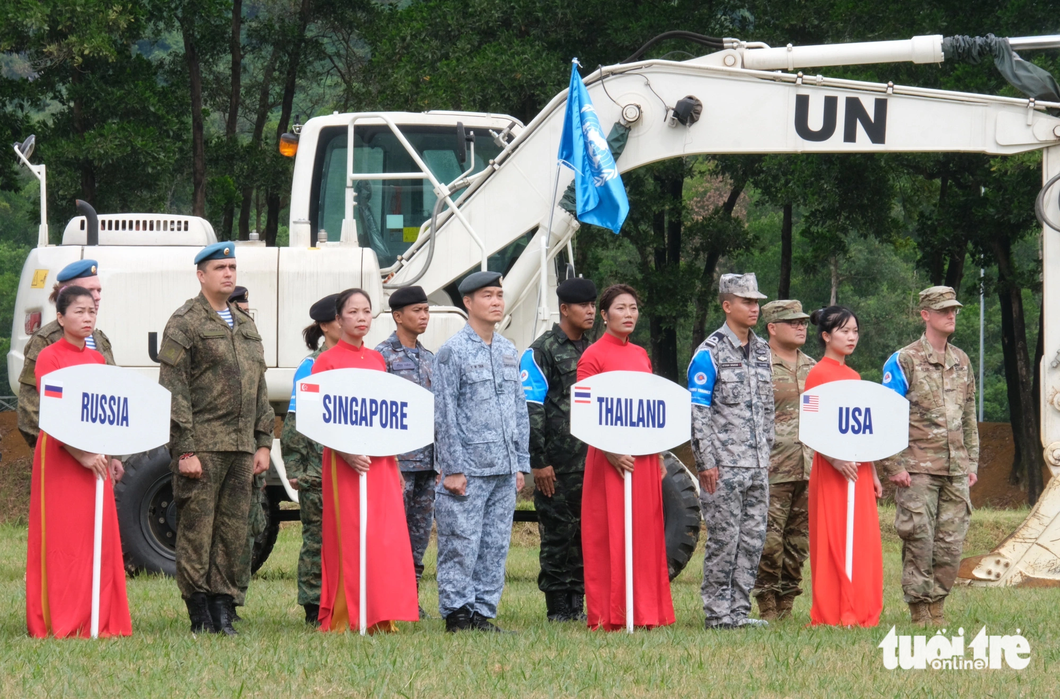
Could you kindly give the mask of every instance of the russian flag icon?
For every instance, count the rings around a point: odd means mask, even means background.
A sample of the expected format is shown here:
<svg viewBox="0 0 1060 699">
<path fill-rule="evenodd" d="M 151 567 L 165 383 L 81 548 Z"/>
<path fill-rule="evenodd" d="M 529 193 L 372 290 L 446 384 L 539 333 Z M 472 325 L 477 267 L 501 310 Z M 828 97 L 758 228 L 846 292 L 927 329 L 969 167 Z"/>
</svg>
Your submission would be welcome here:
<svg viewBox="0 0 1060 699">
<path fill-rule="evenodd" d="M 57 398 L 63 398 L 63 389 L 62 384 L 58 383 L 44 384 L 44 394 L 46 397 Z"/>
</svg>

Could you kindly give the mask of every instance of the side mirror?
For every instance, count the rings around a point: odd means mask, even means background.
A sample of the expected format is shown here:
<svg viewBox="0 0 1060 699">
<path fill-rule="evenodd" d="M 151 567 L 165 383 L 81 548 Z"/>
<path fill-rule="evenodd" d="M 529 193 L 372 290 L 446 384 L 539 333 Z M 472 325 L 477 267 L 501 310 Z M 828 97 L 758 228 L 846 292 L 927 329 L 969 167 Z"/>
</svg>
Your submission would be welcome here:
<svg viewBox="0 0 1060 699">
<path fill-rule="evenodd" d="M 464 164 L 467 159 L 466 136 L 464 127 L 462 122 L 457 122 L 457 142 L 456 155 L 459 163 Z"/>
</svg>

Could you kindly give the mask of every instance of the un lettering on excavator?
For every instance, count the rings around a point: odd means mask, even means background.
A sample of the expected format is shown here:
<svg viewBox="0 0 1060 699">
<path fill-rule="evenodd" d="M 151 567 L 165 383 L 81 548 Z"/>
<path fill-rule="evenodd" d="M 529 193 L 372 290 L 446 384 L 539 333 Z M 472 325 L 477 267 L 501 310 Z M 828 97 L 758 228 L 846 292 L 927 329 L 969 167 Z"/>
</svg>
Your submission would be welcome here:
<svg viewBox="0 0 1060 699">
<path fill-rule="evenodd" d="M 839 96 L 829 95 L 811 98 L 810 94 L 795 94 L 794 127 L 800 139 L 813 142 L 824 142 L 830 140 L 838 133 L 840 106 L 842 103 L 842 142 L 847 143 L 857 143 L 864 140 L 876 145 L 886 145 L 887 117 L 888 102 L 886 98 L 875 98 L 870 101 L 856 96 L 845 96 L 841 101 Z"/>
</svg>

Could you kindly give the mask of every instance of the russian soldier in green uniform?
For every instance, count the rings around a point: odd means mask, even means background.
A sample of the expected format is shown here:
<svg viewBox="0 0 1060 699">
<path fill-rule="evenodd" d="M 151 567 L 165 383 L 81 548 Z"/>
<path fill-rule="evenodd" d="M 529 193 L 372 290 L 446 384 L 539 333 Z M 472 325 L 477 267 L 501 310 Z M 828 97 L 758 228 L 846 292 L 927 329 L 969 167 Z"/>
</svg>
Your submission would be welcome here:
<svg viewBox="0 0 1060 699">
<path fill-rule="evenodd" d="M 541 336 L 524 352 L 521 363 L 521 377 L 526 395 L 530 422 L 530 461 L 535 484 L 534 498 L 541 536 L 539 589 L 545 594 L 548 621 L 571 621 L 583 619 L 584 582 L 581 543 L 581 511 L 582 485 L 587 446 L 570 434 L 570 389 L 576 381 L 578 360 L 590 343 L 585 333 L 593 327 L 597 290 L 589 279 L 575 278 L 564 281 L 557 288 L 561 320 Z"/>
<path fill-rule="evenodd" d="M 816 362 L 800 349 L 806 342 L 808 317 L 798 300 L 777 300 L 762 306 L 761 314 L 769 335 L 775 412 L 774 423 L 775 438 L 770 456 L 769 475 L 769 500 L 766 538 L 759 565 L 754 592 L 758 605 L 760 618 L 769 621 L 789 617 L 796 596 L 801 594 L 802 568 L 809 553 L 808 486 L 813 452 L 799 442 L 798 402 L 808 374 Z"/>
<path fill-rule="evenodd" d="M 187 605 L 193 633 L 206 631 L 233 634 L 233 601 L 238 592 L 239 560 L 245 548 L 253 476 L 268 470 L 273 433 L 274 414 L 267 395 L 263 343 L 252 318 L 227 300 L 234 289 L 236 276 L 235 247 L 230 241 L 207 246 L 195 258 L 201 292 L 172 314 L 164 330 L 161 350 L 159 382 L 171 392 L 171 436 L 169 448 L 172 459 L 174 501 L 178 509 L 176 552 L 177 585 Z"/>
<path fill-rule="evenodd" d="M 943 604 L 955 581 L 971 512 L 969 488 L 976 483 L 979 454 L 979 443 L 975 404 L 975 382 L 968 355 L 947 341 L 954 331 L 960 304 L 952 287 L 936 286 L 920 292 L 920 314 L 926 325 L 921 338 L 890 356 L 884 366 L 883 384 L 910 400 L 909 445 L 904 451 L 881 462 L 883 472 L 895 486 L 896 530 L 903 542 L 903 591 L 914 624 L 945 626 Z"/>
</svg>

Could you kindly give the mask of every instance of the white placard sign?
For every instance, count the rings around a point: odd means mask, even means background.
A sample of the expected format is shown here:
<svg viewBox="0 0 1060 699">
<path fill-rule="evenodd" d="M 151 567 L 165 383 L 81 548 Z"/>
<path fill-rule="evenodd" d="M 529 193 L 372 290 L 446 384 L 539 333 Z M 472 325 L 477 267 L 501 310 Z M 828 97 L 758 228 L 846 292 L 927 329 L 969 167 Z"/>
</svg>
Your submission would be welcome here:
<svg viewBox="0 0 1060 699">
<path fill-rule="evenodd" d="M 686 388 L 661 377 L 643 372 L 613 371 L 599 374 L 578 382 L 571 388 L 571 434 L 589 445 L 615 453 L 635 455 L 654 454 L 675 447 L 689 440 L 691 432 L 691 395 Z"/>
<path fill-rule="evenodd" d="M 39 428 L 61 442 L 92 453 L 115 455 L 139 453 L 169 443 L 171 392 L 134 370 L 100 364 L 84 364 L 64 368 L 48 374 L 41 378 Z"/>
<path fill-rule="evenodd" d="M 844 380 L 827 383 L 805 391 L 799 398 L 799 440 L 812 449 L 833 458 L 863 462 L 874 461 L 891 456 L 905 449 L 908 445 L 909 402 L 892 390 L 874 382 L 855 380 Z"/>
<path fill-rule="evenodd" d="M 404 378 L 382 371 L 348 368 L 332 370 L 310 375 L 298 383 L 296 402 L 298 431 L 320 444 L 343 452 L 371 456 L 391 456 L 408 452 L 433 443 L 434 439 L 434 398 L 431 392 Z"/>
</svg>

